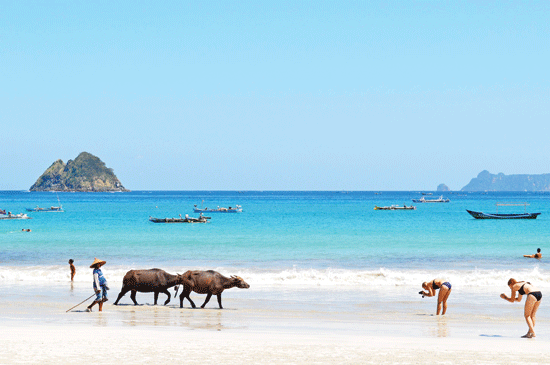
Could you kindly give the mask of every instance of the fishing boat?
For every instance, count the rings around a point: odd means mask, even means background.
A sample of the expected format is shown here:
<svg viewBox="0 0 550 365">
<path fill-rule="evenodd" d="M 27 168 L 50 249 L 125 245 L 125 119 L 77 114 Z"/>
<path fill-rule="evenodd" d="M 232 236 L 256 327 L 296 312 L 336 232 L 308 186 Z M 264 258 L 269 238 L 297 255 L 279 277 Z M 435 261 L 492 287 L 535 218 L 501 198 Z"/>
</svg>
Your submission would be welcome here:
<svg viewBox="0 0 550 365">
<path fill-rule="evenodd" d="M 381 207 L 377 206 L 374 207 L 374 210 L 416 210 L 416 207 L 411 205 L 412 206 L 408 206 L 404 205 L 402 206 L 396 205 L 393 205 L 389 206 L 385 206 Z"/>
<path fill-rule="evenodd" d="M 26 208 L 27 211 L 32 212 L 62 212 L 64 211 L 62 207 L 63 206 L 52 206 L 48 208 L 43 208 L 38 206 L 34 208 Z"/>
<path fill-rule="evenodd" d="M 198 208 L 197 205 L 194 205 L 194 212 L 197 213 L 238 213 L 242 212 L 242 208 L 239 204 L 234 207 L 229 206 L 228 208 L 222 207 L 218 207 L 214 209 L 211 209 L 207 207 L 203 209 L 204 208 Z"/>
<path fill-rule="evenodd" d="M 487 213 L 479 212 L 468 210 L 466 210 L 470 215 L 476 219 L 535 219 L 542 213 L 527 213 L 526 210 L 526 206 L 530 204 L 527 203 L 497 203 L 497 213 Z M 525 208 L 524 213 L 518 213 L 506 214 L 498 213 L 498 207 L 505 206 L 522 206 L 522 204 Z"/>
<path fill-rule="evenodd" d="M 420 203 L 447 203 L 451 201 L 447 198 L 443 198 L 443 196 L 438 197 L 440 198 L 434 199 L 425 199 L 425 197 L 423 196 L 419 199 L 412 199 L 413 202 Z"/>
<path fill-rule="evenodd" d="M 13 214 L 10 212 L 6 213 L 8 214 L 1 214 L 0 216 L 0 220 L 17 219 L 33 219 L 26 214 L 22 213 L 17 214 Z"/>
<path fill-rule="evenodd" d="M 37 206 L 34 208 L 26 208 L 26 211 L 31 212 L 64 212 L 64 211 L 61 204 L 60 203 L 59 196 L 57 196 L 57 198 L 59 205 L 57 206 L 51 206 L 48 208 L 44 208 Z"/>
<path fill-rule="evenodd" d="M 205 223 L 212 217 L 206 217 L 201 214 L 200 214 L 199 218 L 188 217 L 187 213 L 183 219 L 180 213 L 179 218 L 161 218 L 149 217 L 149 221 L 153 222 L 154 223 Z"/>
</svg>

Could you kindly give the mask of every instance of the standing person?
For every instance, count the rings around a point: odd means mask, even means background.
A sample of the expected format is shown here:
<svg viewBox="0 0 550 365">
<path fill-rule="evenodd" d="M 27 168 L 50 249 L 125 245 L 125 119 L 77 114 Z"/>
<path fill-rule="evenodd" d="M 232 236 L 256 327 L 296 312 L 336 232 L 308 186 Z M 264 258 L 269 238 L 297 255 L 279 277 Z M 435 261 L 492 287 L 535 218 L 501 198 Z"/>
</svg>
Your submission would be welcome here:
<svg viewBox="0 0 550 365">
<path fill-rule="evenodd" d="M 97 303 L 99 307 L 99 311 L 102 311 L 103 303 L 108 300 L 107 295 L 107 290 L 109 290 L 106 279 L 104 277 L 100 267 L 107 263 L 96 258 L 95 259 L 91 266 L 89 267 L 93 269 L 93 287 L 96 294 L 96 298 L 92 304 L 87 307 L 87 312 L 91 312 L 93 306 Z"/>
<path fill-rule="evenodd" d="M 541 259 L 542 255 L 541 253 L 541 249 L 539 247 L 537 250 L 537 253 L 532 255 L 522 255 L 525 257 L 532 258 Z"/>
<path fill-rule="evenodd" d="M 515 302 L 521 302 L 522 298 L 522 295 L 527 295 L 524 310 L 524 316 L 529 329 L 526 335 L 522 336 L 522 338 L 531 338 L 536 337 L 534 330 L 536 318 L 536 313 L 541 302 L 542 297 L 542 293 L 529 282 L 522 281 L 518 282 L 513 278 L 509 278 L 508 285 L 511 290 L 511 294 L 508 298 L 503 292 L 500 297 L 512 303 Z M 516 298 L 516 292 L 518 293 Z"/>
<path fill-rule="evenodd" d="M 71 276 L 71 281 L 74 281 L 74 278 L 76 271 L 75 267 L 73 263 L 74 263 L 74 260 L 72 259 L 71 258 L 68 262 L 70 266 Z"/>
<path fill-rule="evenodd" d="M 447 300 L 451 292 L 451 285 L 449 282 L 445 282 L 441 279 L 435 279 L 430 282 L 424 282 L 421 287 L 427 291 L 421 291 L 419 292 L 423 297 L 426 296 L 430 297 L 435 296 L 437 288 L 439 292 L 438 298 L 436 315 L 440 314 L 445 315 L 447 308 Z"/>
</svg>

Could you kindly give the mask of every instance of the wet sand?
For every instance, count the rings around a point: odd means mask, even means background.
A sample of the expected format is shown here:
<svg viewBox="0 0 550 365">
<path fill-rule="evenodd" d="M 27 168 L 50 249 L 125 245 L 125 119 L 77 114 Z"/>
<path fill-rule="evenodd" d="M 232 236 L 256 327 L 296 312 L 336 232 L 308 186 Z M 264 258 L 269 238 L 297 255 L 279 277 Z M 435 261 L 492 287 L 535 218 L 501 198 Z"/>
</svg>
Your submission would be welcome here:
<svg viewBox="0 0 550 365">
<path fill-rule="evenodd" d="M 0 339 L 3 349 L 0 353 L 0 363 L 39 363 L 46 364 L 90 361 L 105 364 L 136 363 L 167 363 L 276 364 L 336 363 L 341 364 L 428 364 L 437 363 L 474 364 L 547 363 L 550 355 L 550 332 L 548 324 L 548 310 L 542 306 L 537 321 L 537 339 L 521 339 L 527 328 L 522 316 L 524 303 L 514 305 L 495 298 L 493 307 L 486 306 L 493 303 L 492 297 L 480 298 L 479 304 L 471 305 L 458 297 L 450 305 L 448 316 L 434 316 L 435 302 L 401 295 L 403 289 L 362 292 L 307 290 L 260 289 L 255 291 L 232 289 L 223 293 L 224 310 L 220 310 L 214 297 L 204 309 L 191 309 L 187 301 L 180 310 L 178 300 L 173 300 L 166 306 L 153 306 L 153 294 L 138 294 L 138 306 L 132 305 L 128 295 L 121 300 L 122 305 L 112 306 L 119 289 L 112 290 L 103 312 L 84 313 L 85 303 L 66 314 L 67 309 L 89 296 L 90 288 L 86 285 L 35 288 L 15 285 L 3 288 L 5 293 L 17 289 L 13 295 L 0 298 Z M 204 296 L 193 293 L 192 297 L 197 305 L 203 304 Z M 161 294 L 158 301 L 162 304 L 167 297 Z"/>
</svg>

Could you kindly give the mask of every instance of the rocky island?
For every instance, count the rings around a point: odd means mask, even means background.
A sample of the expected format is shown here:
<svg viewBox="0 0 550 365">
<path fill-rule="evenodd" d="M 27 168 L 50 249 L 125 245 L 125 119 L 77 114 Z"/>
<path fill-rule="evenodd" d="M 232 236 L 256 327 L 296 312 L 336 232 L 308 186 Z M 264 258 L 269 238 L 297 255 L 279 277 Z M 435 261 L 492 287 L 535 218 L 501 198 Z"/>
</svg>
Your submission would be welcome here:
<svg viewBox="0 0 550 365">
<path fill-rule="evenodd" d="M 124 187 L 116 176 L 111 168 L 107 168 L 104 163 L 98 157 L 86 152 L 81 152 L 75 160 L 69 160 L 66 165 L 62 160 L 55 161 L 37 180 L 34 185 L 31 186 L 30 191 L 59 191 L 82 192 L 125 192 L 129 191 Z"/>
<path fill-rule="evenodd" d="M 436 190 L 436 191 L 441 192 L 448 192 L 450 191 L 449 187 L 445 184 L 441 183 L 443 184 L 439 184 Z"/>
<path fill-rule="evenodd" d="M 463 191 L 550 191 L 550 174 L 546 174 L 530 175 L 526 174 L 508 175 L 501 173 L 495 175 L 490 173 L 486 170 L 484 170 L 475 178 L 471 179 L 470 183 L 461 189 Z"/>
</svg>

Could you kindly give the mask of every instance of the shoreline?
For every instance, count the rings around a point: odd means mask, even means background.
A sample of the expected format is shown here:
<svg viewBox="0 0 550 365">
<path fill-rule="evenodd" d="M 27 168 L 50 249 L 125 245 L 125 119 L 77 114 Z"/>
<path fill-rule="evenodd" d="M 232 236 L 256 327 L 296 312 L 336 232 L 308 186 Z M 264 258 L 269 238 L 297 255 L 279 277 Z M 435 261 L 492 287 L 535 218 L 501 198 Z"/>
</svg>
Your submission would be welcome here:
<svg viewBox="0 0 550 365">
<path fill-rule="evenodd" d="M 446 316 L 435 316 L 436 299 L 422 300 L 411 294 L 401 294 L 403 289 L 353 293 L 320 289 L 304 291 L 283 290 L 259 291 L 232 289 L 225 291 L 222 298 L 224 309 L 220 310 L 215 299 L 210 300 L 205 309 L 191 309 L 187 301 L 179 309 L 179 298 L 166 305 L 153 306 L 153 293 L 137 294 L 139 306 L 133 306 L 128 293 L 117 307 L 112 305 L 118 294 L 118 289 L 111 290 L 103 312 L 83 312 L 88 302 L 67 313 L 65 311 L 88 296 L 92 289 L 87 285 L 74 285 L 73 290 L 65 286 L 19 288 L 18 294 L 0 299 L 0 339 L 7 351 L 0 355 L 0 363 L 38 363 L 49 364 L 73 361 L 99 361 L 103 364 L 152 362 L 166 364 L 179 360 L 186 363 L 207 363 L 240 364 L 244 363 L 363 363 L 384 364 L 407 363 L 465 363 L 507 364 L 517 362 L 543 363 L 550 355 L 550 313 L 543 303 L 537 316 L 537 339 L 520 339 L 527 329 L 523 316 L 523 303 L 513 305 L 491 295 L 469 298 L 476 303 L 469 303 L 463 293 L 449 299 L 449 309 Z M 191 294 L 195 303 L 200 306 L 206 296 Z M 159 303 L 163 304 L 166 296 L 160 294 Z M 0 286 L 6 293 L 9 287 Z"/>
</svg>

